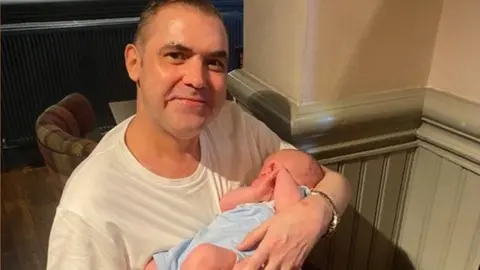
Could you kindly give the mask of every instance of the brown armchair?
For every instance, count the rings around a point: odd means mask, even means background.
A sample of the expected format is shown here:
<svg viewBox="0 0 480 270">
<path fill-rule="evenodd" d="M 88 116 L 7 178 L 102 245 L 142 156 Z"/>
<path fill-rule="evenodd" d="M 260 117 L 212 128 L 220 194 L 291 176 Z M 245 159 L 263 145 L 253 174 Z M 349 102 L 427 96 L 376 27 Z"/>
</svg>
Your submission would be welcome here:
<svg viewBox="0 0 480 270">
<path fill-rule="evenodd" d="M 94 129 L 95 123 L 95 115 L 92 107 L 88 100 L 82 95 L 78 93 L 74 93 L 67 96 L 56 104 L 46 109 L 37 119 L 36 126 L 37 143 L 41 154 L 50 173 L 59 178 L 65 182 L 73 171 L 93 150 L 96 146 L 98 142 L 87 138 L 87 134 L 91 133 Z"/>
</svg>

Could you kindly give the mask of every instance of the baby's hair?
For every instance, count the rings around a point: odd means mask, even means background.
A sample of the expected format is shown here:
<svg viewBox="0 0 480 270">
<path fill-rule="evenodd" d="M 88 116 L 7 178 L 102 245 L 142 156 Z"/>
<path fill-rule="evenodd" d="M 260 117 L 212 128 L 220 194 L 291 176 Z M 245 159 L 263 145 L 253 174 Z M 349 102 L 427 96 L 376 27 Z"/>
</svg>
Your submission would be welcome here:
<svg viewBox="0 0 480 270">
<path fill-rule="evenodd" d="M 303 163 L 299 166 L 288 166 L 288 162 L 292 160 L 286 160 L 287 165 L 285 166 L 290 172 L 296 181 L 301 180 L 306 180 L 306 183 L 296 183 L 298 184 L 307 186 L 310 188 L 314 188 L 316 184 L 320 181 L 324 174 L 325 173 L 319 163 L 311 154 L 303 152 L 298 150 L 292 149 L 286 149 L 275 153 L 269 156 L 268 159 L 275 158 L 276 155 L 281 155 L 287 153 L 291 153 L 296 155 L 300 155 L 307 158 L 305 163 Z"/>
</svg>

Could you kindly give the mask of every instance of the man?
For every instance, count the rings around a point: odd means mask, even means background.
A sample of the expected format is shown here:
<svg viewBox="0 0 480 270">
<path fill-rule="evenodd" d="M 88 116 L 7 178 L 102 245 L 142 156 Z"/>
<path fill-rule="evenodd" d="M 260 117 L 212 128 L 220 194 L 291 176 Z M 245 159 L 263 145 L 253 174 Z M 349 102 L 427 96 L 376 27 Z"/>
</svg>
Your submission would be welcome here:
<svg viewBox="0 0 480 270">
<path fill-rule="evenodd" d="M 72 174 L 66 185 L 53 223 L 49 245 L 47 268 L 52 270 L 121 269 L 142 269 L 154 252 L 169 249 L 211 222 L 220 211 L 219 202 L 223 194 L 230 190 L 251 182 L 260 169 L 264 158 L 278 150 L 293 147 L 283 142 L 262 123 L 232 104 L 225 102 L 225 85 L 228 55 L 228 42 L 225 28 L 217 11 L 205 0 L 167 0 L 152 2 L 141 16 L 135 41 L 125 48 L 125 61 L 129 76 L 137 84 L 137 113 L 106 134 L 95 150 Z M 309 196 L 291 208 L 277 215 L 247 236 L 239 248 L 247 249 L 259 243 L 257 251 L 249 258 L 236 265 L 236 269 L 257 269 L 263 265 L 268 269 L 295 269 L 301 265 L 315 243 L 328 229 L 336 208 L 339 215 L 343 212 L 350 198 L 350 189 L 347 181 L 336 173 L 333 178 L 324 178 L 316 188 L 321 196 Z"/>
</svg>

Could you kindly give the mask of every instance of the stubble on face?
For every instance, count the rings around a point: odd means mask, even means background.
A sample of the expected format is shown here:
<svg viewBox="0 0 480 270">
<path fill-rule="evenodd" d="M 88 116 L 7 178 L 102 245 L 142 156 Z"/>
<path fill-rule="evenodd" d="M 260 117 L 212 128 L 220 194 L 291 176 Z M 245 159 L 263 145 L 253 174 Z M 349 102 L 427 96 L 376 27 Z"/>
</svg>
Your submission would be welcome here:
<svg viewBox="0 0 480 270">
<path fill-rule="evenodd" d="M 168 125 L 172 129 L 183 130 L 189 133 L 200 129 L 217 115 L 222 106 L 225 99 L 225 80 L 227 65 L 227 50 L 228 46 L 225 31 L 222 24 L 217 19 L 185 7 L 168 7 L 158 13 L 147 29 L 145 34 L 149 36 L 144 45 L 143 63 L 141 80 L 143 105 L 146 112 L 161 125 Z"/>
</svg>

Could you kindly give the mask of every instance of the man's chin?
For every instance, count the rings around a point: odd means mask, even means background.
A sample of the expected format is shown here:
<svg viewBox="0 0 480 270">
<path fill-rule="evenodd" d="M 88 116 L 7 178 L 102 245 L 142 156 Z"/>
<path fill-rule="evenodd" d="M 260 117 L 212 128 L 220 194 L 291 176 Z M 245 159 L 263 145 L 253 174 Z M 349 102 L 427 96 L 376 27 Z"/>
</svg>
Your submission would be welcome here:
<svg viewBox="0 0 480 270">
<path fill-rule="evenodd" d="M 203 130 L 207 124 L 208 122 L 208 118 L 197 118 L 199 119 L 178 120 L 178 122 L 176 122 L 172 123 L 172 132 L 174 136 L 180 139 L 192 139 L 198 136 Z"/>
<path fill-rule="evenodd" d="M 180 130 L 176 130 L 172 132 L 174 137 L 178 139 L 183 140 L 185 141 L 194 139 L 198 137 L 202 131 L 202 129 L 200 128 L 198 129 L 194 129 L 184 130 L 186 129 Z"/>
</svg>

